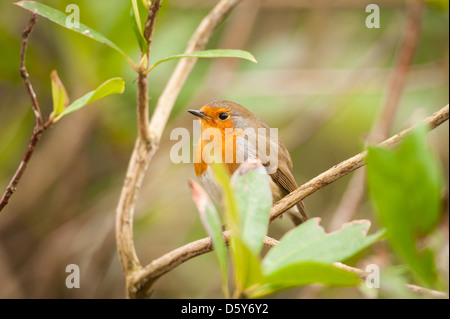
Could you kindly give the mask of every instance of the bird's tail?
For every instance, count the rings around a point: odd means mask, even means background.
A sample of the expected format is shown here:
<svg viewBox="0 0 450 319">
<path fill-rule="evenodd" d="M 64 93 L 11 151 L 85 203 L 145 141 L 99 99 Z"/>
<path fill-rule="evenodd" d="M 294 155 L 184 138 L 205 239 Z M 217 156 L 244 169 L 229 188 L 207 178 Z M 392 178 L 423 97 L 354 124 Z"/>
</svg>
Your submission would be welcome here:
<svg viewBox="0 0 450 319">
<path fill-rule="evenodd" d="M 297 226 L 301 224 L 306 221 L 307 221 L 308 218 L 306 214 L 306 210 L 305 206 L 302 201 L 292 208 L 287 212 L 289 217 L 296 227 Z"/>
</svg>

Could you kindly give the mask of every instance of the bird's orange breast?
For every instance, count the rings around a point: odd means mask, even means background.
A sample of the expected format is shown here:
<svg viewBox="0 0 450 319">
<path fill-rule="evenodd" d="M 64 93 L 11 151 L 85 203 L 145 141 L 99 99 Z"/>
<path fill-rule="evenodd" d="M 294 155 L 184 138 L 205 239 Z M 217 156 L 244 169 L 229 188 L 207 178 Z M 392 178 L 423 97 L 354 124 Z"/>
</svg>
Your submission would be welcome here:
<svg viewBox="0 0 450 319">
<path fill-rule="evenodd" d="M 194 166 L 196 175 L 200 176 L 208 169 L 208 165 L 215 161 L 213 157 L 220 159 L 225 164 L 231 175 L 239 166 L 241 164 L 236 162 L 236 139 L 243 134 L 243 130 L 238 130 L 227 127 L 213 127 L 202 121 L 202 134 L 196 146 Z"/>
</svg>

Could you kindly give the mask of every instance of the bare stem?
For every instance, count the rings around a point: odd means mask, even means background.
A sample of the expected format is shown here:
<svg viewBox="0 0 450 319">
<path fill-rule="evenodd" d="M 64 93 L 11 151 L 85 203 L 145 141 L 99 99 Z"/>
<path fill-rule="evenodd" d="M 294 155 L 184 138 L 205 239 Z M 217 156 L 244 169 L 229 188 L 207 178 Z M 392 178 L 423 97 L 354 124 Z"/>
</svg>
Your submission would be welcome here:
<svg viewBox="0 0 450 319">
<path fill-rule="evenodd" d="M 51 125 L 50 121 L 44 124 L 43 121 L 40 109 L 35 92 L 31 83 L 29 75 L 27 71 L 25 62 L 26 58 L 26 54 L 29 37 L 37 21 L 37 14 L 34 12 L 22 34 L 22 38 L 20 58 L 20 73 L 21 75 L 32 103 L 32 107 L 36 122 L 31 138 L 24 156 L 8 186 L 7 187 L 0 201 L 0 212 L 5 207 L 16 190 L 19 183 L 24 173 L 28 163 L 33 153 L 37 143 L 40 139 L 43 132 Z"/>
<path fill-rule="evenodd" d="M 155 144 L 153 143 L 149 134 L 148 101 L 148 76 L 144 73 L 148 63 L 144 63 L 144 65 L 140 65 L 138 71 L 137 98 L 137 110 L 138 136 L 129 163 L 124 184 L 122 188 L 116 215 L 116 239 L 119 255 L 123 269 L 127 278 L 127 292 L 131 290 L 129 279 L 130 274 L 142 268 L 138 259 L 135 248 L 133 234 L 133 225 L 135 205 L 139 191 L 149 163 L 151 150 L 155 148 Z M 147 42 L 147 52 L 141 54 L 141 64 L 143 59 L 148 62 L 151 48 L 151 39 L 153 34 L 158 11 L 159 11 L 161 0 L 154 0 L 149 10 L 148 17 L 145 26 L 144 35 Z"/>
<path fill-rule="evenodd" d="M 430 296 L 428 297 L 439 298 L 448 298 L 448 295 L 444 292 L 439 291 L 430 289 L 415 285 L 409 284 L 405 284 L 406 287 L 411 291 L 419 295 Z M 370 274 L 371 273 L 367 273 L 361 269 L 349 266 L 339 262 L 337 262 L 333 264 L 335 267 L 348 271 L 358 274 L 359 278 L 363 280 L 365 280 Z"/>
<path fill-rule="evenodd" d="M 36 121 L 36 125 L 35 129 L 39 130 L 43 128 L 43 122 L 41 113 L 39 105 L 32 85 L 25 64 L 27 47 L 30 34 L 31 34 L 37 21 L 37 14 L 33 13 L 26 28 L 24 30 L 22 34 L 22 39 L 20 59 L 20 73 L 22 77 L 32 102 L 32 106 Z"/>
</svg>

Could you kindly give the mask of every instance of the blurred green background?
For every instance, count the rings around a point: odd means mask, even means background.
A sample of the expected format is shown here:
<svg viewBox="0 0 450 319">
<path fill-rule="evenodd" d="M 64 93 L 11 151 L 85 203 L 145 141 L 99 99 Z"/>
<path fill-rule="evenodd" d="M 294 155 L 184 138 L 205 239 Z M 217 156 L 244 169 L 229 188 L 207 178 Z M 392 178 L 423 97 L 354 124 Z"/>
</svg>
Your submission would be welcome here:
<svg viewBox="0 0 450 319">
<path fill-rule="evenodd" d="M 272 127 L 277 127 L 293 158 L 295 178 L 302 184 L 330 167 L 362 150 L 368 133 L 383 104 L 389 78 L 402 35 L 406 17 L 404 1 L 341 1 L 249 0 L 242 2 L 216 31 L 207 48 L 244 49 L 254 54 L 259 64 L 233 59 L 199 60 L 178 99 L 157 153 L 150 165 L 138 202 L 135 223 L 135 240 L 140 261 L 144 264 L 186 243 L 206 236 L 190 196 L 187 179 L 195 179 L 193 164 L 175 164 L 170 161 L 170 131 L 177 126 L 192 129 L 192 116 L 185 112 L 189 108 L 198 108 L 214 99 L 229 99 L 244 105 Z M 0 298 L 123 298 L 125 281 L 116 251 L 114 231 L 115 208 L 137 131 L 135 110 L 136 74 L 119 54 L 109 48 L 40 18 L 30 40 L 27 55 L 27 66 L 44 115 L 51 113 L 50 71 L 56 69 L 67 89 L 72 101 L 111 77 L 122 76 L 126 81 L 126 93 L 106 98 L 66 117 L 44 134 L 15 194 L 0 216 Z M 13 5 L 13 1 L 0 1 L 0 186 L 2 194 L 23 156 L 35 122 L 29 99 L 18 71 L 21 35 L 31 13 Z M 449 19 L 448 8 L 427 5 L 424 11 L 422 32 L 413 64 L 409 72 L 392 133 L 396 133 L 446 105 L 449 97 Z M 203 0 L 165 0 L 156 27 L 151 56 L 156 61 L 166 56 L 183 52 L 193 31 L 217 1 Z M 69 3 L 80 5 L 81 22 L 103 33 L 137 61 L 139 52 L 130 21 L 130 2 L 122 0 L 97 0 L 67 1 L 47 0 L 41 2 L 63 11 Z M 188 261 L 156 282 L 154 298 L 221 298 L 221 281 L 218 266 L 212 253 Z M 306 198 L 310 217 L 321 217 L 325 226 L 330 223 L 351 175 Z M 356 288 L 326 288 L 308 287 L 278 293 L 272 298 L 363 298 L 372 296 L 367 291 Z M 448 189 L 449 127 L 446 123 L 429 134 L 429 141 L 442 164 Z M 168 62 L 151 71 L 149 80 L 151 112 L 176 63 Z M 435 236 L 439 267 L 448 283 L 448 205 L 443 222 Z M 381 28 L 367 29 L 365 6 L 370 3 L 378 3 L 381 11 Z M 79 264 L 81 273 L 81 289 L 67 289 L 65 267 L 69 264 Z M 387 267 L 398 262 L 382 247 L 376 246 L 368 255 Z M 272 223 L 269 234 L 277 239 L 292 227 L 286 218 Z M 365 198 L 355 217 L 374 220 L 371 207 Z"/>
</svg>

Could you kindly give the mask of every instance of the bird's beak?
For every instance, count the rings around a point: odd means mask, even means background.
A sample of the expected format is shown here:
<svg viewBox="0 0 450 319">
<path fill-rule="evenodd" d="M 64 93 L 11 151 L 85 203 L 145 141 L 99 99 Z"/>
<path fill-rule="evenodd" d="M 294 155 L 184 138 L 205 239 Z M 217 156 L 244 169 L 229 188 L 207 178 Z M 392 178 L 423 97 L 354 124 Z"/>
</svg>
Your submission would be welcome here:
<svg viewBox="0 0 450 319">
<path fill-rule="evenodd" d="M 204 112 L 198 110 L 194 110 L 190 109 L 189 111 L 188 109 L 188 112 L 194 115 L 203 119 L 210 119 L 209 115 L 208 117 Z"/>
</svg>

